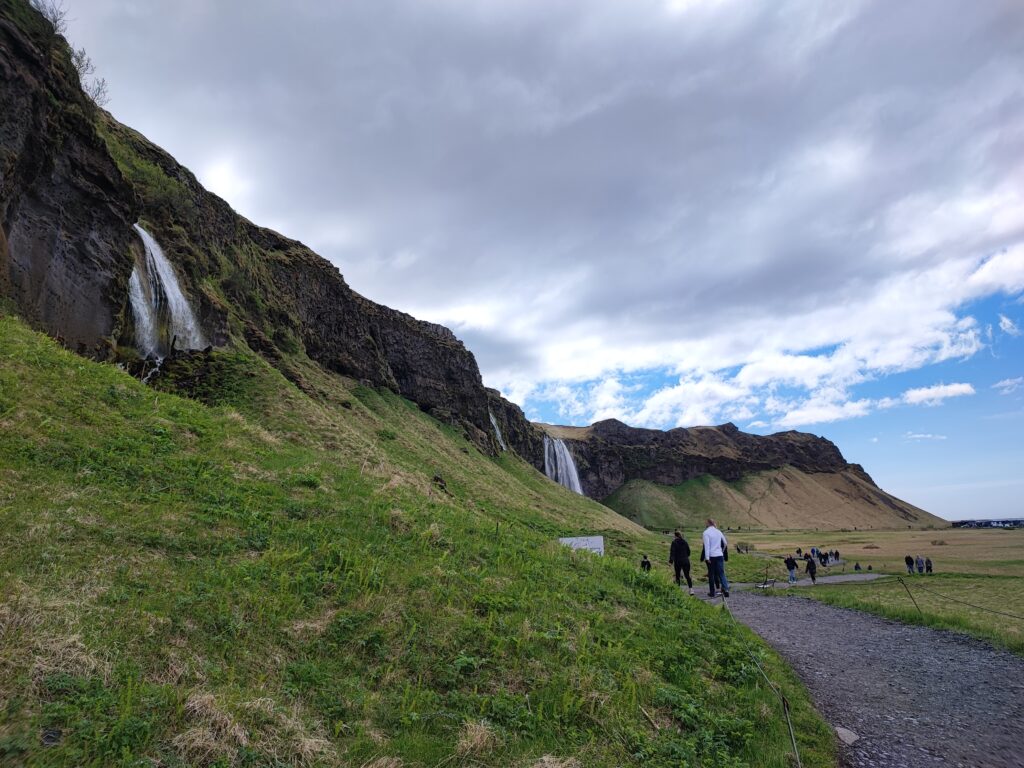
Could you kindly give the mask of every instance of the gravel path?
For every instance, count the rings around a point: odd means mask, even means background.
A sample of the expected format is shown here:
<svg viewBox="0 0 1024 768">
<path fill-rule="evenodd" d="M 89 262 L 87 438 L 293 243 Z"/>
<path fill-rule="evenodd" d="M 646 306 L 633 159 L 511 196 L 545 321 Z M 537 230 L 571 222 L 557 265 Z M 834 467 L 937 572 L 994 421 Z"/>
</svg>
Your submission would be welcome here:
<svg viewBox="0 0 1024 768">
<path fill-rule="evenodd" d="M 809 689 L 818 709 L 832 725 L 850 730 L 859 737 L 851 746 L 841 745 L 842 764 L 848 768 L 924 768 L 928 766 L 953 766 L 967 768 L 1019 768 L 1024 766 L 1024 659 L 957 633 L 901 624 L 860 612 L 833 607 L 807 598 L 774 598 L 736 591 L 728 601 L 732 614 L 757 632 L 785 658 Z"/>
</svg>

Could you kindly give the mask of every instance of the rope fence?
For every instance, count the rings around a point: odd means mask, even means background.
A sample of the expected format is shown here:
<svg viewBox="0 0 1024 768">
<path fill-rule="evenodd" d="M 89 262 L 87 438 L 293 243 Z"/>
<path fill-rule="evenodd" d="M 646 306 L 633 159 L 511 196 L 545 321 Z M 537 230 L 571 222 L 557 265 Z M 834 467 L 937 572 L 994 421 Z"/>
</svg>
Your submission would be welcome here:
<svg viewBox="0 0 1024 768">
<path fill-rule="evenodd" d="M 752 649 L 748 646 L 746 650 L 769 687 L 779 699 L 782 705 L 790 737 L 796 764 L 796 768 L 803 768 L 796 739 L 795 732 L 791 719 L 789 702 L 779 687 L 775 685 L 769 677 Z M 722 601 L 725 608 L 734 623 L 739 624 L 739 622 L 732 613 L 727 600 L 723 594 Z"/>
<path fill-rule="evenodd" d="M 1002 616 L 1024 621 L 1024 617 L 1016 614 L 1000 611 L 971 603 L 960 599 L 944 595 L 921 585 L 915 584 L 916 588 L 924 591 L 946 600 L 962 604 L 983 611 Z M 918 611 L 923 617 L 923 613 L 917 603 L 912 594 L 908 585 L 902 577 L 898 577 L 898 581 L 903 585 Z"/>
</svg>

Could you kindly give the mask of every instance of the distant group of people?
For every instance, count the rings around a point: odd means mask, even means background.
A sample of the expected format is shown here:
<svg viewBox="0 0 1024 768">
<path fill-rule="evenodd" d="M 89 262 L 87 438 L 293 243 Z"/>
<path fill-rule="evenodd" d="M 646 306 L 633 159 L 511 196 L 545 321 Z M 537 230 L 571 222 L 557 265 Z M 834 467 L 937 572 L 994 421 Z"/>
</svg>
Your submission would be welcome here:
<svg viewBox="0 0 1024 768">
<path fill-rule="evenodd" d="M 709 585 L 709 595 L 713 598 L 719 590 L 723 596 L 729 597 L 729 585 L 725 570 L 725 563 L 728 558 L 728 543 L 726 537 L 716 526 L 712 518 L 708 518 L 706 528 L 702 534 L 702 548 L 699 561 L 706 563 Z M 676 530 L 670 545 L 668 563 L 673 566 L 675 582 L 681 588 L 684 578 L 690 595 L 694 594 L 690 560 L 691 554 L 690 546 L 680 531 Z M 647 574 L 653 565 L 645 553 L 640 563 L 641 570 Z"/>
<path fill-rule="evenodd" d="M 729 597 L 729 584 L 725 571 L 725 563 L 728 559 L 728 543 L 726 537 L 716 526 L 713 519 L 708 518 L 706 528 L 702 534 L 702 548 L 699 561 L 705 562 L 708 570 L 709 594 L 713 599 L 719 590 L 724 597 Z M 840 552 L 834 549 L 826 550 L 812 546 L 806 553 L 799 547 L 784 559 L 790 585 L 796 583 L 798 569 L 802 560 L 805 572 L 811 579 L 812 584 L 816 584 L 818 566 L 827 567 L 841 562 Z M 694 594 L 690 560 L 691 554 L 690 546 L 680 531 L 676 530 L 669 548 L 668 563 L 673 566 L 675 582 L 681 588 L 684 579 L 690 595 Z M 918 574 L 933 573 L 933 565 L 930 558 L 914 557 L 908 554 L 904 559 L 908 574 L 913 574 L 915 566 Z M 645 553 L 640 563 L 641 571 L 649 573 L 653 565 Z M 864 570 L 857 561 L 854 565 L 855 573 Z M 865 570 L 871 571 L 873 567 L 869 564 Z"/>
<path fill-rule="evenodd" d="M 913 575 L 915 566 L 918 574 L 933 573 L 933 565 L 930 558 L 923 558 L 919 555 L 915 558 L 908 554 L 904 559 L 908 575 Z"/>
</svg>

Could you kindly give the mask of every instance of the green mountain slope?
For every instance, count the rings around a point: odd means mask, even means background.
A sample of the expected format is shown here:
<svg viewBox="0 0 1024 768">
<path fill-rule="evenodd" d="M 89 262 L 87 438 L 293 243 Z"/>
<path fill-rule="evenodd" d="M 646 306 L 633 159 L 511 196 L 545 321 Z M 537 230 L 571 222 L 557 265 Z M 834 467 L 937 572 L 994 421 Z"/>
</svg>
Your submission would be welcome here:
<svg viewBox="0 0 1024 768">
<path fill-rule="evenodd" d="M 738 480 L 726 481 L 711 475 L 704 475 L 677 485 L 661 485 L 638 479 L 630 480 L 605 499 L 604 503 L 632 521 L 654 530 L 669 530 L 675 528 L 700 529 L 709 515 L 724 526 L 763 529 L 887 529 L 904 526 L 917 528 L 948 527 L 948 522 L 889 495 L 853 472 L 808 473 L 788 466 L 748 474 Z"/>
<path fill-rule="evenodd" d="M 570 494 L 512 455 L 487 458 L 453 429 L 442 426 L 405 400 L 309 369 L 311 397 L 253 354 L 227 351 L 176 361 L 161 385 L 188 390 L 197 400 L 154 391 L 116 368 L 78 358 L 9 316 L 0 321 L 0 765 L 374 765 L 732 765 L 788 766 L 788 735 L 773 695 L 760 680 L 747 652 L 752 647 L 791 698 L 804 765 L 830 765 L 832 737 L 785 666 L 721 612 L 680 594 L 661 571 L 644 579 L 624 555 L 662 542 L 592 501 Z M 599 532 L 609 537 L 611 557 L 574 554 L 552 543 L 557 535 Z"/>
</svg>

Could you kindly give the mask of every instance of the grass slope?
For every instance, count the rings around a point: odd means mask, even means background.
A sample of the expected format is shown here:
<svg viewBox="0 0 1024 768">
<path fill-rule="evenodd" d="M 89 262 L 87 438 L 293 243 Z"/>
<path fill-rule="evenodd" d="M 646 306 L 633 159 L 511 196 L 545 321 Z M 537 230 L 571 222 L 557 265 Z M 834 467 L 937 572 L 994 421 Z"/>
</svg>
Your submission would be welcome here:
<svg viewBox="0 0 1024 768">
<path fill-rule="evenodd" d="M 571 552 L 551 543 L 557 535 L 604 532 L 613 556 L 661 545 L 659 540 L 586 499 L 569 494 L 511 455 L 492 460 L 403 400 L 330 378 L 311 365 L 305 394 L 246 351 L 227 351 L 196 362 L 202 377 L 177 368 L 174 381 L 205 403 L 148 388 L 115 368 L 77 358 L 8 316 L 0 321 L 0 764 L 43 766 L 517 765 L 788 766 L 788 735 L 775 700 L 748 657 L 752 648 L 791 699 L 804 766 L 833 764 L 832 736 L 789 671 L 748 632 L 715 609 L 684 597 L 660 571 L 645 579 L 630 560 Z"/>
<path fill-rule="evenodd" d="M 910 524 L 916 527 L 946 527 L 948 523 L 910 505 L 904 505 L 918 518 L 907 522 L 877 496 L 877 490 L 851 473 L 805 473 L 790 466 L 779 469 L 752 473 L 736 481 L 728 482 L 709 475 L 704 475 L 676 486 L 664 486 L 637 479 L 629 481 L 603 501 L 607 505 L 639 524 L 654 530 L 665 530 L 680 526 L 693 528 L 702 526 L 705 518 L 711 516 L 723 526 L 747 529 L 791 529 L 814 528 L 830 530 L 856 527 L 862 529 L 891 528 Z"/>
</svg>

